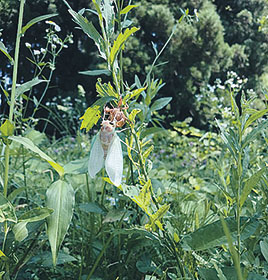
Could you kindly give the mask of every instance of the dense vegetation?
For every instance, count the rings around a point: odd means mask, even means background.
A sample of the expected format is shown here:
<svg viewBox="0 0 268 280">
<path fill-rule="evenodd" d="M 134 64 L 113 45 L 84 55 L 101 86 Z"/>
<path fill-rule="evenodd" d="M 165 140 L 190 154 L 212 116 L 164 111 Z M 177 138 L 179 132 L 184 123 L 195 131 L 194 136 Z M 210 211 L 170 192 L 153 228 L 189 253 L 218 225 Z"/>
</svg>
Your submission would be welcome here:
<svg viewBox="0 0 268 280">
<path fill-rule="evenodd" d="M 220 280 L 233 279 L 262 280 L 268 277 L 268 248 L 267 205 L 268 201 L 267 152 L 267 112 L 267 4 L 265 0 L 224 1 L 184 1 L 162 0 L 154 1 L 92 0 L 56 0 L 28 1 L 2 0 L 0 4 L 1 50 L 0 62 L 1 88 L 0 226 L 0 279 L 189 279 Z M 103 131 L 105 127 L 113 130 L 106 150 L 103 138 L 110 135 Z M 103 160 L 106 166 L 100 171 Z"/>
</svg>

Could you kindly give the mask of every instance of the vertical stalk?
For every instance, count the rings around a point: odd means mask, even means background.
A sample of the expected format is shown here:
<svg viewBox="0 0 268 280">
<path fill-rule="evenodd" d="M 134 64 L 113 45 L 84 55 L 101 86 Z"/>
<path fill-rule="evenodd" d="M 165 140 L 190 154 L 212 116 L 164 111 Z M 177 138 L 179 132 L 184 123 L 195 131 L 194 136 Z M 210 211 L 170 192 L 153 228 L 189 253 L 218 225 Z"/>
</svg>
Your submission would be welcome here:
<svg viewBox="0 0 268 280">
<path fill-rule="evenodd" d="M 15 49 L 14 62 L 12 78 L 12 83 L 11 98 L 10 102 L 9 119 L 10 123 L 13 123 L 13 119 L 15 102 L 15 95 L 17 78 L 18 66 L 19 49 L 21 33 L 22 25 L 23 13 L 25 0 L 21 0 L 20 3 L 19 15 L 17 31 L 16 42 Z M 7 142 L 5 149 L 5 155 L 4 153 L 5 159 L 4 184 L 3 193 L 4 197 L 7 197 L 8 184 L 9 164 L 9 160 L 10 154 L 9 149 L 9 145 Z"/>
</svg>

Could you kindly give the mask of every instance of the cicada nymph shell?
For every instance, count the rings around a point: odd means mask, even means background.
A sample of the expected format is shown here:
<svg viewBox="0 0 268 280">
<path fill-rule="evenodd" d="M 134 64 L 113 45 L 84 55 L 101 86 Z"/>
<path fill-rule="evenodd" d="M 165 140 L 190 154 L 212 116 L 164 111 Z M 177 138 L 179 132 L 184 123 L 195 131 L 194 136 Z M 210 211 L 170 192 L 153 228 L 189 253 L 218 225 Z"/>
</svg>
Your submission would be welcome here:
<svg viewBox="0 0 268 280">
<path fill-rule="evenodd" d="M 103 120 L 101 125 L 101 129 L 93 141 L 89 159 L 88 170 L 90 177 L 94 178 L 99 171 L 105 166 L 106 171 L 111 181 L 115 186 L 119 186 L 121 184 L 123 172 L 123 157 L 121 144 L 120 139 L 117 134 L 115 130 L 116 126 L 116 121 L 111 122 L 110 120 Z"/>
</svg>

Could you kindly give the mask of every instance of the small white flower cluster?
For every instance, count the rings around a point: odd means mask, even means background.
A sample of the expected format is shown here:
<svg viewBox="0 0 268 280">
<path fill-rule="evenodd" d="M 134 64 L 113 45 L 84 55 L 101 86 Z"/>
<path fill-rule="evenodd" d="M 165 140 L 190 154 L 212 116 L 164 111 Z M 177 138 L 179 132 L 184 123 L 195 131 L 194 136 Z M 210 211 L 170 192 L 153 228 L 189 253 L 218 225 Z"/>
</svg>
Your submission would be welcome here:
<svg viewBox="0 0 268 280">
<path fill-rule="evenodd" d="M 246 78 L 244 78 L 244 79 L 240 77 L 234 71 L 230 71 L 228 72 L 227 73 L 227 80 L 225 81 L 225 85 L 228 85 L 231 89 L 240 91 L 239 90 L 243 87 L 242 86 L 247 83 L 248 79 Z"/>
</svg>

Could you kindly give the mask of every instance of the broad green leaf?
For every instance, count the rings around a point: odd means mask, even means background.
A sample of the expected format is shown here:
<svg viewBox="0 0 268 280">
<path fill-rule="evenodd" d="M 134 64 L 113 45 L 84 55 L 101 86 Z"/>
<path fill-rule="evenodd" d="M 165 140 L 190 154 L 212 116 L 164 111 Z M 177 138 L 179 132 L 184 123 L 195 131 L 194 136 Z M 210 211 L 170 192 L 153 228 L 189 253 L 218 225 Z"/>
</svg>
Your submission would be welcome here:
<svg viewBox="0 0 268 280">
<path fill-rule="evenodd" d="M 18 223 L 14 225 L 12 230 L 14 234 L 15 238 L 16 241 L 20 242 L 24 240 L 24 239 L 28 237 L 28 232 L 27 227 L 26 227 L 28 222 L 26 221 L 21 221 L 23 222 L 18 222 Z"/>
<path fill-rule="evenodd" d="M 19 136 L 10 136 L 9 139 L 16 142 L 17 143 L 21 144 L 26 148 L 38 154 L 41 158 L 45 160 L 57 171 L 61 178 L 62 175 L 63 177 L 64 172 L 64 168 L 60 165 L 58 164 L 54 161 L 47 155 L 43 152 L 36 146 L 34 144 L 31 140 L 25 137 Z"/>
<path fill-rule="evenodd" d="M 253 188 L 257 185 L 265 171 L 267 171 L 267 167 L 265 167 L 259 170 L 254 174 L 245 182 L 244 187 L 241 194 L 240 205 L 242 207 L 248 196 Z"/>
<path fill-rule="evenodd" d="M 72 186 L 64 181 L 58 180 L 52 184 L 49 188 L 46 193 L 47 200 L 46 203 L 47 207 L 54 210 L 53 214 L 47 218 L 47 233 L 51 248 L 53 264 L 56 265 L 58 252 L 66 234 L 72 218 L 73 213 L 74 201 L 75 195 Z"/>
<path fill-rule="evenodd" d="M 218 277 L 216 269 L 208 268 L 199 268 L 198 270 L 202 279 L 209 280 L 220 280 L 220 278 Z M 225 277 L 229 280 L 237 280 L 237 276 L 236 271 L 234 267 L 221 267 L 221 269 Z"/>
<path fill-rule="evenodd" d="M 50 267 L 50 269 L 53 265 L 52 259 L 51 256 L 51 252 L 42 251 L 41 253 L 32 257 L 28 262 L 28 264 L 32 264 L 36 265 L 38 264 L 45 267 Z M 57 265 L 61 265 L 70 262 L 77 261 L 77 259 L 70 255 L 63 252 L 59 252 L 58 255 L 57 261 Z"/>
<path fill-rule="evenodd" d="M 125 218 L 128 216 L 126 215 L 128 211 L 119 209 L 111 209 L 106 215 L 104 219 L 103 220 L 104 223 L 107 223 L 119 221 L 123 218 Z"/>
<path fill-rule="evenodd" d="M 92 107 L 90 107 L 88 108 L 82 117 L 79 118 L 83 120 L 80 129 L 86 128 L 87 133 L 98 121 L 101 117 L 99 108 L 101 107 L 96 105 Z"/>
<path fill-rule="evenodd" d="M 220 220 L 219 220 L 209 224 L 201 227 L 197 230 L 192 233 L 185 235 L 182 240 L 182 246 L 184 250 L 206 250 L 213 247 L 220 246 L 227 243 L 226 235 L 225 234 Z M 250 220 L 243 216 L 240 220 L 241 228 L 243 228 L 242 235 L 245 230 L 245 235 L 240 239 L 246 239 L 256 231 L 256 227 L 251 227 L 251 223 L 256 224 L 256 220 Z M 227 225 L 231 235 L 234 240 L 236 238 L 237 230 L 237 224 L 235 218 L 231 217 L 224 219 Z"/>
<path fill-rule="evenodd" d="M 113 46 L 111 50 L 110 55 L 111 64 L 113 64 L 116 58 L 118 53 L 121 49 L 128 38 L 130 36 L 138 30 L 139 30 L 139 28 L 133 27 L 131 29 L 127 28 L 124 33 L 120 33 L 117 38 L 114 42 Z"/>
<path fill-rule="evenodd" d="M 265 259 L 268 264 L 268 240 L 267 238 L 262 241 L 260 241 L 260 246 L 261 252 Z"/>
<path fill-rule="evenodd" d="M 136 7 L 138 7 L 138 5 L 129 5 L 127 6 L 122 10 L 120 12 L 121 15 L 124 14 L 128 13 L 130 10 Z"/>
<path fill-rule="evenodd" d="M 14 225 L 13 229 L 12 229 L 15 236 L 15 239 L 20 242 L 24 240 L 24 239 L 28 237 L 28 233 L 27 224 L 31 222 L 37 222 L 46 218 L 52 214 L 53 212 L 53 210 L 52 209 L 44 208 L 35 208 L 25 213 L 19 218 L 19 222 L 18 223 Z"/>
<path fill-rule="evenodd" d="M 30 81 L 24 83 L 20 85 L 16 88 L 16 97 L 17 97 L 24 93 L 28 91 L 34 86 L 39 84 L 43 82 L 47 82 L 49 81 L 38 79 L 40 78 L 36 77 L 34 78 Z"/>
<path fill-rule="evenodd" d="M 265 115 L 268 111 L 268 109 L 263 109 L 265 110 L 258 111 L 250 116 L 247 120 L 244 126 L 243 130 L 244 130 L 248 127 L 255 121 Z"/>
<path fill-rule="evenodd" d="M 161 109 L 165 107 L 172 99 L 172 97 L 163 97 L 165 98 L 161 98 L 157 100 L 153 103 L 151 107 L 151 111 L 156 111 Z"/>
<path fill-rule="evenodd" d="M 81 159 L 79 159 L 75 160 L 68 163 L 69 164 L 64 165 L 64 168 L 65 174 L 84 174 L 88 172 L 88 157 L 85 158 Z"/>
<path fill-rule="evenodd" d="M 0 129 L 1 135 L 5 137 L 12 136 L 14 132 L 14 125 L 8 120 L 7 120 L 1 125 Z"/>
<path fill-rule="evenodd" d="M 5 54 L 6 56 L 10 61 L 12 65 L 14 62 L 13 58 L 10 56 L 3 42 L 0 41 L 0 51 L 2 51 L 4 55 Z"/>
<path fill-rule="evenodd" d="M 98 76 L 103 74 L 109 76 L 111 75 L 111 71 L 106 69 L 101 69 L 103 70 L 96 70 L 80 71 L 79 74 L 81 74 L 91 76 Z"/>
<path fill-rule="evenodd" d="M 20 221 L 29 222 L 36 222 L 44 219 L 50 216 L 53 212 L 53 210 L 45 207 L 42 208 L 38 207 L 40 208 L 35 208 L 28 211 L 21 216 L 20 216 L 18 220 Z"/>
<path fill-rule="evenodd" d="M 21 32 L 23 34 L 33 25 L 39 22 L 50 18 L 53 17 L 57 16 L 59 14 L 53 13 L 55 14 L 50 14 L 39 16 L 29 21 L 26 25 L 22 27 Z"/>
<path fill-rule="evenodd" d="M 103 208 L 102 206 L 95 202 L 91 202 L 87 203 L 83 203 L 79 204 L 79 209 L 83 211 L 83 212 L 90 213 L 105 214 L 106 212 Z"/>
<path fill-rule="evenodd" d="M 6 221 L 14 222 L 15 223 L 17 222 L 17 218 L 16 216 L 15 209 L 9 201 L 10 200 L 6 199 L 0 192 L 0 223 L 2 223 Z"/>
<path fill-rule="evenodd" d="M 82 28 L 83 32 L 91 38 L 95 43 L 98 48 L 101 57 L 106 58 L 104 43 L 104 41 L 103 39 L 92 23 L 93 22 L 90 22 L 84 17 L 80 14 L 76 13 L 74 10 L 70 9 L 69 8 L 69 12 L 73 17 L 75 22 Z"/>
</svg>

